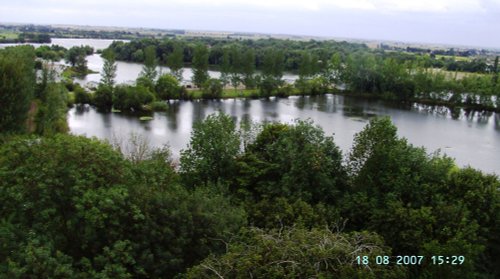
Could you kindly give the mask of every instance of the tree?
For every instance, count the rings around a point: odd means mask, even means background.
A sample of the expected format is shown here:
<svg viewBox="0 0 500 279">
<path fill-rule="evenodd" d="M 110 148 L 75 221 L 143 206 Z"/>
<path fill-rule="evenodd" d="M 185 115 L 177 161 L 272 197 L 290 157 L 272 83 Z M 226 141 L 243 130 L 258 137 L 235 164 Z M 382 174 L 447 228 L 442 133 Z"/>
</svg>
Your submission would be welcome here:
<svg viewBox="0 0 500 279">
<path fill-rule="evenodd" d="M 167 152 L 153 152 L 139 161 L 132 162 L 127 160 L 107 143 L 92 139 L 67 135 L 40 138 L 26 137 L 12 140 L 0 146 L 0 228 L 0 271 L 2 275 L 15 278 L 39 277 L 70 278 L 114 278 L 165 277 L 172 278 L 209 255 L 210 252 L 221 253 L 224 249 L 224 243 L 241 228 L 245 221 L 245 215 L 241 208 L 232 205 L 227 198 L 218 192 L 206 188 L 189 191 L 177 183 L 177 178 Z"/>
<path fill-rule="evenodd" d="M 229 83 L 229 78 L 231 70 L 231 63 L 230 56 L 230 52 L 228 48 L 225 48 L 221 51 L 223 51 L 221 67 L 221 70 L 220 68 L 221 75 L 220 79 L 224 87 L 225 86 Z"/>
<path fill-rule="evenodd" d="M 89 46 L 74 46 L 67 51 L 65 60 L 68 63 L 80 74 L 82 75 L 86 75 L 88 70 L 86 57 L 87 55 L 91 55 L 93 52 L 93 48 Z"/>
<path fill-rule="evenodd" d="M 184 64 L 183 61 L 183 57 L 184 59 L 183 53 L 184 49 L 180 43 L 176 42 L 173 46 L 173 51 L 167 57 L 167 65 L 170 69 L 171 72 L 173 76 L 177 78 L 178 81 L 182 81 L 182 74 L 183 70 L 182 69 Z"/>
<path fill-rule="evenodd" d="M 35 119 L 36 129 L 35 128 L 36 133 L 46 136 L 54 135 L 56 133 L 67 132 L 69 129 L 66 119 L 67 111 L 67 89 L 61 84 L 50 81 L 44 91 L 43 97 L 40 101 Z"/>
<path fill-rule="evenodd" d="M 247 48 L 243 54 L 242 61 L 242 65 L 243 83 L 247 89 L 251 89 L 255 87 L 255 81 L 254 77 L 255 69 L 255 51 L 251 48 Z"/>
<path fill-rule="evenodd" d="M 208 62 L 209 52 L 206 46 L 201 44 L 195 46 L 193 57 L 193 82 L 197 87 L 201 88 L 204 82 L 209 78 L 208 71 Z"/>
<path fill-rule="evenodd" d="M 265 50 L 263 61 L 263 74 L 266 76 L 270 76 L 274 78 L 279 81 L 280 81 L 283 75 L 284 67 L 284 56 L 283 51 L 272 48 Z"/>
<path fill-rule="evenodd" d="M 230 178 L 234 170 L 235 160 L 236 156 L 239 152 L 240 144 L 239 136 L 235 129 L 235 124 L 231 117 L 222 113 L 209 115 L 204 121 L 194 124 L 189 145 L 186 149 L 181 151 L 181 170 L 184 179 L 188 185 L 193 186 L 203 184 L 213 183 Z"/>
<path fill-rule="evenodd" d="M 79 73 L 81 75 L 86 75 L 88 70 L 86 56 L 83 54 L 81 54 L 77 56 L 75 67 L 74 67 L 78 74 Z"/>
<path fill-rule="evenodd" d="M 180 97 L 180 93 L 181 87 L 177 78 L 172 75 L 166 74 L 164 74 L 158 78 L 155 88 L 156 88 L 156 94 L 159 99 L 163 100 L 176 99 Z"/>
<path fill-rule="evenodd" d="M 114 86 L 116 74 L 117 66 L 115 62 L 115 54 L 112 49 L 107 49 L 103 52 L 102 56 L 104 60 L 103 69 L 101 75 L 101 84 L 112 88 Z"/>
<path fill-rule="evenodd" d="M 230 47 L 229 51 L 231 63 L 230 64 L 230 80 L 235 90 L 236 90 L 241 81 L 242 67 L 242 56 L 241 49 L 239 48 L 235 45 L 234 45 Z"/>
<path fill-rule="evenodd" d="M 274 198 L 283 197 L 293 201 L 299 199 L 306 202 L 314 204 L 321 202 L 332 205 L 339 201 L 339 194 L 346 186 L 347 179 L 345 170 L 342 164 L 342 158 L 340 150 L 334 143 L 332 137 L 326 137 L 321 129 L 309 122 L 297 121 L 295 125 L 275 124 L 266 125 L 262 131 L 257 137 L 254 143 L 248 145 L 246 151 L 238 161 L 238 173 L 237 178 L 240 189 L 244 189 L 257 201 L 266 198 Z"/>
<path fill-rule="evenodd" d="M 73 90 L 75 98 L 75 103 L 78 104 L 91 104 L 92 102 L 90 94 L 83 88 L 81 86 L 77 85 L 76 85 Z"/>
<path fill-rule="evenodd" d="M 323 72 L 323 76 L 328 83 L 328 85 L 333 85 L 337 86 L 341 83 L 344 82 L 344 68 L 342 64 L 342 61 L 341 56 L 339 52 L 335 52 L 337 53 L 333 54 Z"/>
<path fill-rule="evenodd" d="M 74 46 L 76 47 L 72 47 L 67 51 L 65 59 L 68 64 L 69 62 L 71 66 L 74 67 L 76 66 L 77 60 L 79 55 L 81 55 L 82 51 L 80 47 L 78 47 Z"/>
<path fill-rule="evenodd" d="M 108 111 L 112 109 L 113 103 L 113 92 L 114 90 L 110 87 L 102 85 L 103 86 L 98 86 L 94 94 L 94 103 L 96 107 L 102 110 Z"/>
<path fill-rule="evenodd" d="M 316 56 L 309 53 L 309 51 L 303 51 L 302 53 L 300 62 L 299 67 L 299 76 L 300 78 L 305 79 L 309 78 L 315 74 L 317 70 L 317 60 L 318 60 Z"/>
<path fill-rule="evenodd" d="M 222 84 L 219 79 L 217 79 L 211 78 L 206 81 L 203 86 L 203 93 L 202 97 L 205 99 L 216 99 L 221 97 L 223 92 L 223 88 Z"/>
<path fill-rule="evenodd" d="M 141 111 L 144 109 L 144 105 L 148 104 L 154 101 L 154 96 L 152 92 L 148 88 L 141 85 L 132 86 L 128 85 L 121 85 L 116 87 L 113 93 L 113 107 L 120 110 L 131 111 Z"/>
<path fill-rule="evenodd" d="M 149 46 L 145 48 L 144 53 L 144 65 L 141 73 L 140 76 L 154 83 L 155 80 L 157 76 L 157 72 L 156 68 L 157 66 L 156 47 L 154 46 Z"/>
<path fill-rule="evenodd" d="M 25 46 L 21 47 L 9 48 L 0 50 L 0 131 L 5 133 L 12 132 L 21 132 L 25 130 L 26 126 L 26 121 L 31 102 L 33 98 L 35 85 L 34 56 L 34 52 L 32 47 Z"/>
</svg>

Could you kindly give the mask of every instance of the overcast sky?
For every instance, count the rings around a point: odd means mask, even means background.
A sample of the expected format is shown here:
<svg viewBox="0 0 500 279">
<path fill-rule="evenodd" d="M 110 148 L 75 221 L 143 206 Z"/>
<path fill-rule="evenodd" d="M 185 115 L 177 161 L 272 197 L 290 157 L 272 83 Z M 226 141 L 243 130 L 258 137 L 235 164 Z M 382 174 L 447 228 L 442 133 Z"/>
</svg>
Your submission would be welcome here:
<svg viewBox="0 0 500 279">
<path fill-rule="evenodd" d="M 50 24 L 68 24 L 137 27 L 151 27 L 171 29 L 187 29 L 225 31 L 239 31 L 340 37 L 452 44 L 500 48 L 500 0 L 250 0 L 121 0 L 117 1 L 103 0 L 0 0 L 0 22 L 8 22 Z"/>
</svg>

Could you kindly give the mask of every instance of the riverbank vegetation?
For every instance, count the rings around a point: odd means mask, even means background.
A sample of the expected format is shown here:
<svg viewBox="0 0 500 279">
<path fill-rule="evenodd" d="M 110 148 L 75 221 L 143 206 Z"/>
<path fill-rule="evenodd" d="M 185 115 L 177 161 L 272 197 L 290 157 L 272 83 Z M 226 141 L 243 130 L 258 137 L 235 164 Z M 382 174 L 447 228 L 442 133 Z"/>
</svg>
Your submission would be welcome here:
<svg viewBox="0 0 500 279">
<path fill-rule="evenodd" d="M 50 43 L 51 39 L 50 35 L 43 33 L 38 33 L 22 32 L 18 33 L 16 32 L 2 31 L 4 32 L 0 32 L 0 43 Z"/>
<path fill-rule="evenodd" d="M 10 278 L 38 277 L 93 278 L 127 278 L 172 277 L 191 278 L 288 277 L 335 276 L 339 278 L 479 278 L 495 278 L 499 273 L 498 266 L 499 205 L 499 178 L 470 168 L 459 169 L 451 159 L 413 146 L 397 136 L 397 131 L 388 119 L 372 120 L 356 137 L 350 154 L 342 154 L 332 139 L 311 123 L 299 121 L 294 124 L 274 123 L 237 128 L 232 119 L 225 114 L 214 114 L 195 125 L 189 146 L 182 152 L 179 168 L 174 167 L 167 149 L 150 150 L 138 140 L 126 154 L 99 140 L 60 134 L 48 137 L 20 136 L 3 136 L 0 148 L 0 204 L 1 228 L 0 272 Z M 398 255 L 422 255 L 425 263 L 418 265 L 375 264 L 376 256 L 388 256 L 392 263 Z M 464 256 L 463 264 L 432 264 L 432 255 Z M 369 266 L 357 262 L 357 256 L 368 256 Z"/>
<path fill-rule="evenodd" d="M 297 120 L 294 124 L 272 123 L 243 123 L 238 127 L 230 116 L 216 112 L 194 125 L 189 144 L 181 153 L 180 160 L 174 164 L 167 147 L 153 151 L 139 136 L 132 137 L 129 147 L 67 134 L 66 111 L 68 87 L 54 79 L 54 72 L 45 66 L 36 76 L 34 47 L 23 46 L 0 50 L 0 226 L 0 278 L 195 278 L 286 277 L 301 278 L 334 276 L 338 278 L 493 278 L 500 276 L 500 182 L 497 176 L 483 173 L 470 167 L 458 168 L 451 158 L 416 147 L 397 135 L 396 127 L 386 118 L 373 119 L 355 138 L 351 151 L 344 155 L 332 139 L 311 122 Z M 111 54 L 106 77 L 91 98 L 103 106 L 135 110 L 155 100 L 155 91 L 169 96 L 181 88 L 175 76 L 162 76 L 152 83 L 153 73 L 145 67 L 141 84 L 113 86 L 113 58 Z M 224 91 L 220 80 L 207 79 L 202 94 L 214 95 Z M 397 255 L 417 255 L 425 257 L 421 264 L 397 265 Z M 454 263 L 433 263 L 432 256 L 460 256 L 465 260 Z M 79 86 L 73 86 L 73 97 L 83 103 L 89 94 Z M 385 255 L 391 264 L 377 264 Z M 198 51 L 200 57 L 206 57 L 206 52 Z"/>
<path fill-rule="evenodd" d="M 315 41 L 303 42 L 280 40 L 219 40 L 206 39 L 177 40 L 173 39 L 161 40 L 140 40 L 127 43 L 115 42 L 108 48 L 115 53 L 118 60 L 142 62 L 146 59 L 146 49 L 155 56 L 156 65 L 175 65 L 174 75 L 181 82 L 178 73 L 181 59 L 185 66 L 192 66 L 196 77 L 192 82 L 203 91 L 203 83 L 207 78 L 206 74 L 208 65 L 216 67 L 221 71 L 220 81 L 224 87 L 233 86 L 236 92 L 239 88 L 251 89 L 258 88 L 258 97 L 287 96 L 298 90 L 303 95 L 321 94 L 340 90 L 344 93 L 357 94 L 369 94 L 373 97 L 401 102 L 417 102 L 446 105 L 452 108 L 460 107 L 464 108 L 495 111 L 500 110 L 500 86 L 498 82 L 498 58 L 458 60 L 430 55 L 379 50 L 369 50 L 365 45 L 327 41 Z M 284 71 L 296 72 L 300 78 L 293 83 L 294 89 L 290 89 L 290 81 L 283 80 Z M 462 74 L 458 71 L 468 71 L 482 74 Z M 204 50 L 204 57 L 196 56 Z M 445 69 L 440 71 L 435 68 Z"/>
</svg>

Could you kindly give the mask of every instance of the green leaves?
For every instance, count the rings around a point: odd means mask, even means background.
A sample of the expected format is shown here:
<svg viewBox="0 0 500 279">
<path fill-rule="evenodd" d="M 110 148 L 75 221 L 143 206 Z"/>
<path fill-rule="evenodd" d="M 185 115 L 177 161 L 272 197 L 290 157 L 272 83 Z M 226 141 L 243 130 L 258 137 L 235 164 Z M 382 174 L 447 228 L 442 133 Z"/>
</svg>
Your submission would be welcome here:
<svg viewBox="0 0 500 279">
<path fill-rule="evenodd" d="M 34 55 L 34 49 L 30 46 L 21 46 L 23 47 L 8 48 L 0 50 L 0 131 L 3 133 L 13 133 L 26 131 L 26 121 L 34 93 L 35 84 Z"/>
<path fill-rule="evenodd" d="M 325 137 L 323 131 L 309 122 L 297 121 L 295 125 L 273 124 L 266 125 L 253 144 L 248 146 L 247 151 L 238 161 L 241 171 L 238 178 L 242 184 L 240 187 L 247 189 L 257 200 L 266 197 L 285 197 L 293 199 L 299 198 L 307 202 L 315 203 L 322 201 L 333 203 L 337 192 L 345 186 L 345 171 L 341 164 L 342 157 L 341 152 L 330 137 Z"/>
<path fill-rule="evenodd" d="M 193 59 L 192 63 L 193 69 L 193 83 L 198 87 L 202 87 L 203 83 L 209 78 L 208 71 L 208 65 L 209 51 L 206 46 L 207 45 L 197 44 L 194 49 Z"/>
<path fill-rule="evenodd" d="M 370 265 L 370 269 L 356 263 L 356 256 L 367 256 L 374 260 L 377 255 L 389 255 L 390 251 L 383 243 L 380 237 L 374 234 L 364 232 L 351 234 L 335 233 L 325 229 L 315 229 L 309 230 L 297 228 L 288 228 L 268 231 L 252 228 L 245 232 L 241 238 L 229 243 L 227 253 L 221 256 L 212 255 L 188 271 L 187 278 L 324 278 L 402 278 L 405 269 L 397 266 Z"/>
<path fill-rule="evenodd" d="M 220 113 L 208 116 L 203 122 L 195 123 L 188 148 L 181 151 L 181 170 L 184 181 L 190 186 L 194 186 L 198 184 L 207 184 L 209 181 L 215 183 L 231 177 L 234 172 L 235 159 L 240 149 L 240 139 L 237 133 L 234 121 L 227 115 Z"/>
<path fill-rule="evenodd" d="M 242 209 L 231 204 L 226 197 L 214 189 L 203 188 L 191 192 L 177 183 L 178 179 L 168 159 L 168 153 L 155 152 L 139 161 L 132 163 L 105 143 L 82 137 L 58 135 L 51 138 L 19 138 L 2 145 L 0 149 L 0 236 L 2 250 L 0 254 L 0 271 L 9 271 L 10 277 L 24 277 L 85 278 L 91 277 L 108 278 L 131 278 L 143 276 L 173 277 L 212 252 L 224 249 L 223 241 L 238 231 L 247 220 Z"/>
</svg>

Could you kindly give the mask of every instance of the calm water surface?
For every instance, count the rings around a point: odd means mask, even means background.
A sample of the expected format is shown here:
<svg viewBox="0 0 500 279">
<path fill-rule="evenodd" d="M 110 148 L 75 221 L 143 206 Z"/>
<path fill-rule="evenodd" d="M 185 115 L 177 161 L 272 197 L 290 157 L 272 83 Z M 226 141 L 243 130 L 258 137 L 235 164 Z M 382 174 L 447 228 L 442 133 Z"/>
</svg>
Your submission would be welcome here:
<svg viewBox="0 0 500 279">
<path fill-rule="evenodd" d="M 229 114 L 239 123 L 243 120 L 262 121 L 279 121 L 289 123 L 296 119 L 310 119 L 323 128 L 327 135 L 333 135 L 336 142 L 345 153 L 351 148 L 353 136 L 364 127 L 369 119 L 375 116 L 389 116 L 398 128 L 399 135 L 407 138 L 409 142 L 417 146 L 423 146 L 430 152 L 440 150 L 455 159 L 460 166 L 470 165 L 485 171 L 500 174 L 500 115 L 492 113 L 466 113 L 462 111 L 457 115 L 452 116 L 448 109 L 442 107 L 432 108 L 420 106 L 401 108 L 379 101 L 373 101 L 330 95 L 309 97 L 291 97 L 287 99 L 251 100 L 239 99 L 215 101 L 176 101 L 170 103 L 168 111 L 154 114 L 154 120 L 147 122 L 140 121 L 137 116 L 113 113 L 101 113 L 90 107 L 82 109 L 72 108 L 68 114 L 69 125 L 72 133 L 96 137 L 113 141 L 126 141 L 133 132 L 142 135 L 149 141 L 151 146 L 158 147 L 169 144 L 174 157 L 178 157 L 180 150 L 186 147 L 194 122 L 202 119 L 208 115 L 219 110 Z M 117 62 L 117 73 L 116 82 L 121 83 L 132 83 L 142 70 L 142 65 L 137 63 Z M 109 46 L 113 40 L 88 39 L 53 39 L 52 43 L 68 48 L 81 45 L 89 45 L 97 49 L 103 49 Z M 87 57 L 89 68 L 98 72 L 102 71 L 103 59 L 97 54 Z M 92 74 L 76 82 L 91 85 L 100 81 L 100 74 Z M 192 73 L 191 69 L 185 68 L 183 73 L 184 81 L 190 81 Z M 285 75 L 284 79 L 291 81 L 295 79 L 295 75 Z M 159 66 L 158 70 L 167 73 L 169 68 Z M 221 73 L 210 71 L 211 77 L 218 77 Z"/>
<path fill-rule="evenodd" d="M 377 116 L 389 116 L 397 127 L 400 136 L 407 138 L 409 142 L 417 146 L 424 146 L 429 153 L 439 149 L 444 153 L 455 158 L 457 163 L 461 166 L 469 165 L 487 172 L 494 172 L 500 175 L 500 115 L 492 113 L 478 114 L 468 114 L 463 112 L 453 117 L 447 109 L 442 107 L 427 107 L 417 106 L 402 108 L 379 101 L 372 101 L 334 95 L 324 95 L 307 97 L 292 97 L 285 99 L 276 98 L 255 100 L 237 99 L 214 101 L 201 100 L 193 101 L 171 101 L 167 112 L 155 113 L 153 121 L 140 121 L 138 117 L 119 113 L 101 113 L 90 107 L 71 109 L 67 117 L 72 134 L 91 136 L 112 141 L 126 141 L 132 133 L 139 134 L 145 137 L 153 147 L 170 146 L 174 157 L 178 157 L 181 149 L 185 148 L 189 140 L 193 123 L 219 110 L 230 115 L 239 123 L 250 120 L 255 122 L 268 121 L 292 122 L 296 119 L 309 119 L 324 129 L 326 135 L 333 135 L 335 142 L 344 152 L 348 152 L 351 147 L 354 134 L 362 130 L 370 118 Z"/>
<path fill-rule="evenodd" d="M 51 44 L 29 44 L 37 47 L 44 45 L 59 45 L 66 48 L 70 48 L 75 46 L 88 45 L 92 47 L 96 50 L 102 50 L 108 47 L 114 40 L 98 39 L 79 39 L 57 38 L 53 38 Z M 117 61 L 117 74 L 115 80 L 118 84 L 123 83 L 132 84 L 137 78 L 142 70 L 143 64 L 129 62 Z M 89 74 L 82 79 L 76 78 L 74 80 L 82 85 L 91 87 L 97 85 L 101 78 L 100 73 L 102 70 L 104 61 L 98 53 L 86 57 L 88 64 L 87 65 L 90 70 L 97 72 L 98 73 Z M 192 69 L 187 67 L 183 69 L 183 83 L 190 83 L 193 74 Z M 297 77 L 295 74 L 285 73 L 283 79 L 289 82 L 293 82 Z M 220 72 L 216 71 L 208 71 L 209 75 L 213 78 L 220 78 Z M 168 67 L 157 67 L 157 71 L 160 73 L 169 73 L 170 71 Z M 0 48 L 3 47 L 19 45 L 20 44 L 0 44 Z M 65 64 L 64 59 L 55 64 Z M 115 40 L 118 41 L 127 41 L 125 40 Z"/>
</svg>

